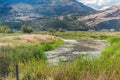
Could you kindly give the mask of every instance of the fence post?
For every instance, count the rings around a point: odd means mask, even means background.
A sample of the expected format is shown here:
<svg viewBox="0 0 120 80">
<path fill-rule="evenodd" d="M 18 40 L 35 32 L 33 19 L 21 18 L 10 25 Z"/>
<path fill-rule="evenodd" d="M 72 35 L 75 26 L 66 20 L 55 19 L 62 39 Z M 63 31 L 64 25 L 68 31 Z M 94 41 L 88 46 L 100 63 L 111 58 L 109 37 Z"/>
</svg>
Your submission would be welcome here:
<svg viewBox="0 0 120 80">
<path fill-rule="evenodd" d="M 18 64 L 15 65 L 16 71 L 16 80 L 19 80 L 19 75 Z"/>
<path fill-rule="evenodd" d="M 0 78 L 0 80 L 2 80 L 2 78 Z"/>
<path fill-rule="evenodd" d="M 2 80 L 2 75 L 1 77 L 2 73 L 0 69 L 0 80 Z"/>
</svg>

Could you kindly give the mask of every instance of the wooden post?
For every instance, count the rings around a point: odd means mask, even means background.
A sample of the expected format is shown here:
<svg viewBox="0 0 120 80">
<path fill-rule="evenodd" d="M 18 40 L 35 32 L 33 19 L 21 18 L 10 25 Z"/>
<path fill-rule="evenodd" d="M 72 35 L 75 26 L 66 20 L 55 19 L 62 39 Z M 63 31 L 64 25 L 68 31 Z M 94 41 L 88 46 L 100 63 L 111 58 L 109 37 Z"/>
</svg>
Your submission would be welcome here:
<svg viewBox="0 0 120 80">
<path fill-rule="evenodd" d="M 0 78 L 0 80 L 2 80 L 2 78 Z"/>
<path fill-rule="evenodd" d="M 16 80 L 19 80 L 19 75 L 18 64 L 15 65 L 16 71 Z"/>
</svg>

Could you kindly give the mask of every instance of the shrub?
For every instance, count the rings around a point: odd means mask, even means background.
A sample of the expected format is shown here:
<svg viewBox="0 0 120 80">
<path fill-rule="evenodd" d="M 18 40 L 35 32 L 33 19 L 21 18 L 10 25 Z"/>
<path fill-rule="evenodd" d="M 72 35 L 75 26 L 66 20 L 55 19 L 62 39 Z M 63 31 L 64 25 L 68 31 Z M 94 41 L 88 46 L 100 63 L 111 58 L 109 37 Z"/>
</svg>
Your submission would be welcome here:
<svg viewBox="0 0 120 80">
<path fill-rule="evenodd" d="M 32 59 L 41 59 L 45 60 L 46 59 L 46 55 L 42 52 L 44 51 L 40 49 L 36 46 L 21 46 L 19 47 L 18 47 L 14 49 L 11 50 L 10 53 L 9 53 L 14 64 L 15 63 L 22 62 L 26 62 Z"/>
<path fill-rule="evenodd" d="M 50 35 L 54 35 L 56 33 L 56 29 L 50 28 L 48 28 L 47 31 L 48 32 L 52 34 Z"/>
<path fill-rule="evenodd" d="M 22 26 L 21 31 L 24 33 L 32 33 L 33 31 L 32 27 L 30 26 Z"/>
<path fill-rule="evenodd" d="M 7 26 L 0 26 L 0 33 L 12 33 L 13 31 Z"/>
<path fill-rule="evenodd" d="M 59 28 L 58 31 L 61 32 L 65 32 L 65 29 L 61 28 Z"/>
</svg>

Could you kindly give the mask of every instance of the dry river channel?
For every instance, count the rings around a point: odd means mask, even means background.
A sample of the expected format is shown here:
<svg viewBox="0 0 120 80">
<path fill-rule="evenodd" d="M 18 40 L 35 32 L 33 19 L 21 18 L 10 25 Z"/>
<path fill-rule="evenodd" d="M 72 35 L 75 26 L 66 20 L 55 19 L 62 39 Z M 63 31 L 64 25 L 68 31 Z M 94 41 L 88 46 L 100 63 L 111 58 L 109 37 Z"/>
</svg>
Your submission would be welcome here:
<svg viewBox="0 0 120 80">
<path fill-rule="evenodd" d="M 47 56 L 47 57 L 49 64 L 56 66 L 58 66 L 60 62 L 67 62 L 72 61 L 79 57 L 80 56 L 85 56 L 95 58 L 93 57 L 98 57 L 100 56 L 102 51 L 108 47 L 109 45 L 106 41 L 102 40 L 98 40 L 87 38 L 81 38 L 83 39 L 75 40 L 71 40 L 63 39 L 64 43 L 65 44 L 58 48 L 58 49 L 46 52 Z"/>
</svg>

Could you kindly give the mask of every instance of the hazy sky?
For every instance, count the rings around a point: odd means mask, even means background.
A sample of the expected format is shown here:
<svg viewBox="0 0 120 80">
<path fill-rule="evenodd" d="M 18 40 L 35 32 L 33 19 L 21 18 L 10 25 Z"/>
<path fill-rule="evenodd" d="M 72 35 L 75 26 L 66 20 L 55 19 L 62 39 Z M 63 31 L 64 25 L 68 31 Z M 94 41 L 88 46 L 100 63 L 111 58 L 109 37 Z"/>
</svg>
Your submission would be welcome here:
<svg viewBox="0 0 120 80">
<path fill-rule="evenodd" d="M 95 9 L 101 10 L 105 9 L 114 5 L 120 5 L 120 0 L 77 0 L 79 1 L 85 4 L 85 5 L 89 5 L 91 7 Z"/>
</svg>

